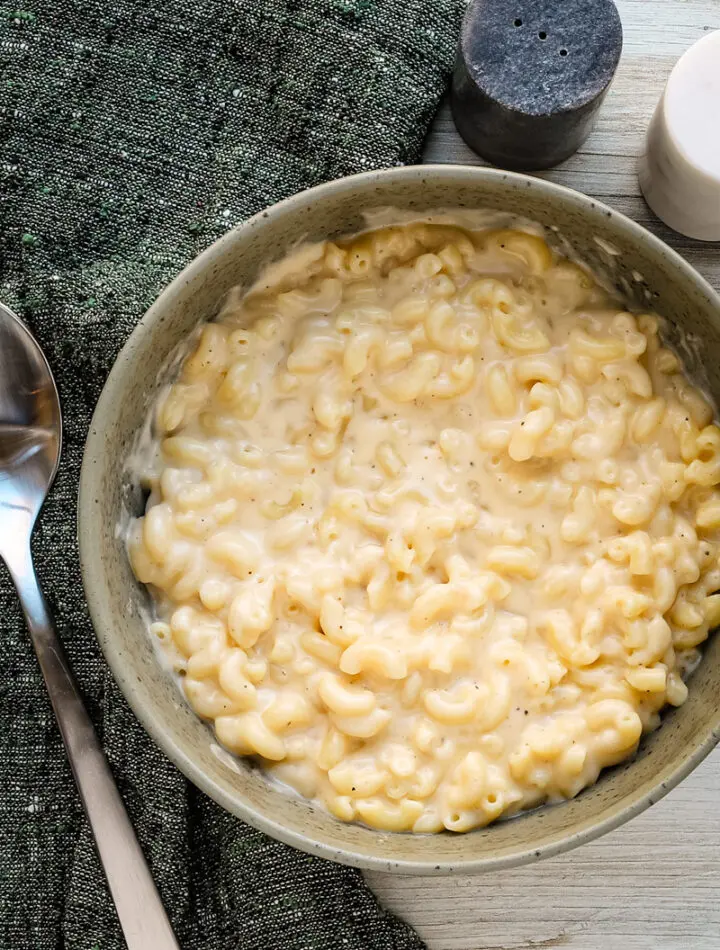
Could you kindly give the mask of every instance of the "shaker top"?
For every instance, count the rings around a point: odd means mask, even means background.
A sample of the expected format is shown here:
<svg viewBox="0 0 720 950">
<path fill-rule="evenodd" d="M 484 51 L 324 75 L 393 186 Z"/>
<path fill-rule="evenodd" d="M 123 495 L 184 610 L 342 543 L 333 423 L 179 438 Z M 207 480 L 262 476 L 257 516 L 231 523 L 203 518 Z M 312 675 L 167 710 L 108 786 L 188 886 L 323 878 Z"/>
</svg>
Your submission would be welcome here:
<svg viewBox="0 0 720 950">
<path fill-rule="evenodd" d="M 613 77 L 621 55 L 623 34 L 619 14 L 612 0 L 472 0 L 464 18 L 454 80 L 452 106 L 457 127 L 469 145 L 486 158 L 504 167 L 539 168 L 558 163 L 574 152 L 590 132 L 599 105 Z"/>
</svg>

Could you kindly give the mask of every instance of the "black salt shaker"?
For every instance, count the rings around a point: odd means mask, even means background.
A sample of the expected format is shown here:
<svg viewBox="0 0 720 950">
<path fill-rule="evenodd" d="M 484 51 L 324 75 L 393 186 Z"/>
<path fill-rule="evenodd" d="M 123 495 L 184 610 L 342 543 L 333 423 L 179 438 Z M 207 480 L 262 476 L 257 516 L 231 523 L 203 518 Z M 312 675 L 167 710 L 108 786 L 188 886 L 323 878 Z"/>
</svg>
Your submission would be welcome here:
<svg viewBox="0 0 720 950">
<path fill-rule="evenodd" d="M 622 49 L 622 25 L 613 0 L 472 0 L 464 18 L 451 98 L 454 119 L 461 136 L 478 154 L 494 164 L 508 169 L 535 170 L 554 166 L 572 155 L 589 135 L 597 113 L 617 67 Z"/>
</svg>

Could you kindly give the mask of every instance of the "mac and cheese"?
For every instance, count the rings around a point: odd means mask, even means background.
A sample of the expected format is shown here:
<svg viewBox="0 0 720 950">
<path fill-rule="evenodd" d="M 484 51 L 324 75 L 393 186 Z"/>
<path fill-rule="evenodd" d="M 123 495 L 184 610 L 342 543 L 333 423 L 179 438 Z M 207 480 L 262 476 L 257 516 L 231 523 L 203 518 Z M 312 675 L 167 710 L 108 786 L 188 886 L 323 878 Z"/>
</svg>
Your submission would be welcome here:
<svg viewBox="0 0 720 950">
<path fill-rule="evenodd" d="M 160 449 L 146 514 L 133 525 L 129 546 L 134 572 L 155 594 L 159 619 L 151 627 L 169 652 L 192 707 L 214 724 L 219 742 L 236 754 L 259 756 L 278 778 L 325 805 L 335 816 L 389 831 L 465 831 L 541 801 L 571 797 L 596 780 L 601 769 L 633 755 L 642 733 L 656 727 L 665 704 L 680 705 L 688 694 L 682 675 L 698 660 L 697 648 L 720 619 L 720 433 L 712 409 L 659 338 L 657 317 L 627 313 L 580 267 L 559 256 L 538 236 L 519 230 L 478 232 L 418 222 L 320 246 L 287 263 L 281 282 L 232 296 L 216 320 L 199 330 L 193 351 L 156 412 Z"/>
</svg>

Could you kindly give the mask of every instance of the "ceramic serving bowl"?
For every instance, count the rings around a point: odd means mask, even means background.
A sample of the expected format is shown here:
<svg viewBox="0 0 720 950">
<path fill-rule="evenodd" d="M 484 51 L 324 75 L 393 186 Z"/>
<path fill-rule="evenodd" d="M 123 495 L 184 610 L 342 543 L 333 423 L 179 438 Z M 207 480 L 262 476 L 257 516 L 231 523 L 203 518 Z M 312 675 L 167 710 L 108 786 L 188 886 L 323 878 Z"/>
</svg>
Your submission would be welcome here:
<svg viewBox="0 0 720 950">
<path fill-rule="evenodd" d="M 420 874 L 481 871 L 519 864 L 572 848 L 621 824 L 661 798 L 706 756 L 720 737 L 720 638 L 708 643 L 703 662 L 692 677 L 689 699 L 684 706 L 667 714 L 661 728 L 645 739 L 633 761 L 604 772 L 597 783 L 570 802 L 538 809 L 470 833 L 433 835 L 389 834 L 334 819 L 329 813 L 270 784 L 260 769 L 220 751 L 211 732 L 182 700 L 176 683 L 158 659 L 143 618 L 148 602 L 146 591 L 134 580 L 117 527 L 129 509 L 139 515 L 142 499 L 127 475 L 126 460 L 159 389 L 158 370 L 199 321 L 212 318 L 223 295 L 236 283 L 249 284 L 263 266 L 284 256 L 297 242 L 335 237 L 363 229 L 365 213 L 388 207 L 420 216 L 437 209 L 498 209 L 533 219 L 569 241 L 587 263 L 602 271 L 642 308 L 651 306 L 703 346 L 689 346 L 690 368 L 720 401 L 720 300 L 708 284 L 677 254 L 632 221 L 585 196 L 544 181 L 484 168 L 424 166 L 364 174 L 319 186 L 276 205 L 233 230 L 197 258 L 161 295 L 134 331 L 115 364 L 96 409 L 85 451 L 79 502 L 80 553 L 86 594 L 99 641 L 120 688 L 150 735 L 187 777 L 219 804 L 253 826 L 300 849 L 360 867 Z"/>
</svg>

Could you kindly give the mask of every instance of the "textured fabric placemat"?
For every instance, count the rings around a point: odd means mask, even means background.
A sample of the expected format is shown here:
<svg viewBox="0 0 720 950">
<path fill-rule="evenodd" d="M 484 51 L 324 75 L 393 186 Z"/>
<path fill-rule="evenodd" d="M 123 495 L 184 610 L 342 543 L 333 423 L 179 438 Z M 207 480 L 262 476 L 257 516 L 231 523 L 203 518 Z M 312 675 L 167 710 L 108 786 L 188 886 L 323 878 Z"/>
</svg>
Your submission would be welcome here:
<svg viewBox="0 0 720 950">
<path fill-rule="evenodd" d="M 9 0 L 0 0 L 0 298 L 25 319 L 42 344 L 59 381 L 66 425 L 63 467 L 35 538 L 38 568 L 77 676 L 184 950 L 360 950 L 421 948 L 419 937 L 378 906 L 357 872 L 306 856 L 260 835 L 221 810 L 186 782 L 151 742 L 130 712 L 99 655 L 82 596 L 76 545 L 75 502 L 81 456 L 90 415 L 116 353 L 159 290 L 196 254 L 229 228 L 268 204 L 323 180 L 358 171 L 415 161 L 451 68 L 463 0 Z M 0 572 L 0 950 L 115 950 L 124 946 L 8 576 Z"/>
</svg>

